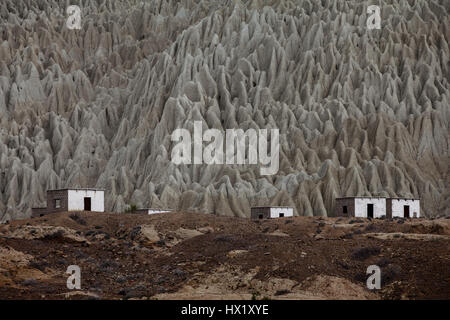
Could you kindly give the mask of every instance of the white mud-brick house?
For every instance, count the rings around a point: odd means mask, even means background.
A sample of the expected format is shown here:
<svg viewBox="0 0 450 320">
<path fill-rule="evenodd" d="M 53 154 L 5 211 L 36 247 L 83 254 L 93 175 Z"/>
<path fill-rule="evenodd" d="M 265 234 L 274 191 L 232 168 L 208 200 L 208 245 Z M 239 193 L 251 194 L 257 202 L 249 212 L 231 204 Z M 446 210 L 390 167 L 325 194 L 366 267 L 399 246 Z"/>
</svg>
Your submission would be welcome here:
<svg viewBox="0 0 450 320">
<path fill-rule="evenodd" d="M 168 213 L 174 211 L 170 209 L 158 209 L 144 208 L 142 209 L 138 209 L 133 211 L 132 213 L 141 214 L 147 214 L 152 215 L 150 214 Z"/>
<path fill-rule="evenodd" d="M 387 213 L 389 217 L 394 217 L 415 218 L 420 218 L 420 199 L 392 198 L 387 198 Z"/>
<path fill-rule="evenodd" d="M 350 197 L 346 198 L 336 198 L 336 216 L 360 217 L 363 218 L 380 218 L 386 215 L 386 199 L 381 197 Z"/>
<path fill-rule="evenodd" d="M 251 210 L 251 219 L 255 220 L 262 219 L 270 219 L 275 218 L 292 217 L 294 214 L 294 210 L 292 207 L 270 206 L 262 206 L 260 207 L 252 207 Z"/>
<path fill-rule="evenodd" d="M 104 190 L 96 189 L 91 189 L 85 188 L 85 189 L 74 188 L 70 189 L 47 190 L 47 208 L 32 208 L 32 217 L 41 216 L 50 213 L 70 211 L 85 211 L 104 212 Z"/>
<path fill-rule="evenodd" d="M 344 198 L 337 198 L 335 206 L 335 216 L 342 217 L 378 218 L 385 217 L 389 218 L 396 217 L 409 218 L 420 217 L 420 203 L 419 199 L 394 198 L 374 197 L 346 197 Z"/>
</svg>

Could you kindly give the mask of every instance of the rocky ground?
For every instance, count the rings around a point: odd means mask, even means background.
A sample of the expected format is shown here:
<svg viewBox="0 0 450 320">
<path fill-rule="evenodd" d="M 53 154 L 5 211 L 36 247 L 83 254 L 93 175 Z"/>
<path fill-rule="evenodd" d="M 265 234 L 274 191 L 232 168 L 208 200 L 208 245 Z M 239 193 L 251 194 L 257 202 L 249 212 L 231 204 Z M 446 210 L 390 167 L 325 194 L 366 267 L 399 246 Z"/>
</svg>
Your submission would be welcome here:
<svg viewBox="0 0 450 320">
<path fill-rule="evenodd" d="M 247 219 L 194 213 L 174 213 L 154 215 L 78 213 L 52 214 L 38 218 L 12 222 L 0 227 L 0 299 L 268 299 L 450 299 L 450 219 L 375 220 L 348 218 L 299 217 L 262 221 L 251 221 Z M 374 263 L 381 268 L 382 289 L 374 291 L 366 289 L 366 268 Z M 68 265 L 78 265 L 81 269 L 81 290 L 68 290 L 66 286 Z"/>
</svg>

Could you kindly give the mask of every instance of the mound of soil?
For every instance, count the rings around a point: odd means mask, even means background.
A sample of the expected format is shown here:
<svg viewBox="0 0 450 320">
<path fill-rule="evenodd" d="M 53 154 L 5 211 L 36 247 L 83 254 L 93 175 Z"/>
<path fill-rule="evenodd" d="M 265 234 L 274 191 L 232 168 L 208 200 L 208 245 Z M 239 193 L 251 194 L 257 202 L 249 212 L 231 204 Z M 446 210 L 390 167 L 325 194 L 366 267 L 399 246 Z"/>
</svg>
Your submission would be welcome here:
<svg viewBox="0 0 450 320">
<path fill-rule="evenodd" d="M 168 213 L 153 215 L 78 212 L 53 214 L 38 218 L 12 222 L 8 225 L 0 225 L 0 299 L 258 299 L 450 299 L 450 248 L 450 219 L 437 219 L 430 221 L 422 219 L 406 220 L 400 225 L 394 220 L 366 220 L 350 223 L 351 219 L 300 217 L 259 221 L 238 218 L 188 213 Z M 67 267 L 71 265 L 77 265 L 81 268 L 82 290 L 72 291 L 66 288 Z M 374 291 L 366 289 L 367 267 L 374 264 L 381 268 L 382 288 Z"/>
</svg>

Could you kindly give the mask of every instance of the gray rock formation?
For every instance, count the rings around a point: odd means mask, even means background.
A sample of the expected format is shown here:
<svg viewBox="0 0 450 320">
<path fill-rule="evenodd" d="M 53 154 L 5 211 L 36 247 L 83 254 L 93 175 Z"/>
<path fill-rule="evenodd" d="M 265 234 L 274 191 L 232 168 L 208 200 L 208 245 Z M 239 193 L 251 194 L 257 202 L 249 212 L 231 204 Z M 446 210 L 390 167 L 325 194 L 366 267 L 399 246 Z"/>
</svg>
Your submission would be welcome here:
<svg viewBox="0 0 450 320">
<path fill-rule="evenodd" d="M 349 0 L 251 0 L 247 1 L 215 0 L 157 0 L 153 1 L 117 0 L 79 0 L 67 1 L 1 0 L 0 6 L 0 220 L 29 217 L 32 207 L 44 205 L 46 189 L 62 187 L 101 187 L 108 190 L 106 209 L 121 212 L 131 203 L 141 207 L 165 207 L 182 210 L 208 212 L 223 215 L 248 216 L 250 205 L 279 204 L 295 206 L 297 215 L 324 216 L 333 211 L 334 197 L 351 195 L 416 196 L 422 198 L 422 210 L 428 216 L 450 214 L 449 142 L 450 102 L 450 4 L 448 0 L 381 2 L 382 30 L 367 30 L 367 1 Z M 261 176 L 257 165 L 176 165 L 171 162 L 171 134 L 175 128 L 192 128 L 194 119 L 202 121 L 204 128 L 280 129 L 280 169 L 275 176 Z M 68 4 L 79 4 L 82 10 L 82 30 L 69 30 L 66 26 Z"/>
</svg>

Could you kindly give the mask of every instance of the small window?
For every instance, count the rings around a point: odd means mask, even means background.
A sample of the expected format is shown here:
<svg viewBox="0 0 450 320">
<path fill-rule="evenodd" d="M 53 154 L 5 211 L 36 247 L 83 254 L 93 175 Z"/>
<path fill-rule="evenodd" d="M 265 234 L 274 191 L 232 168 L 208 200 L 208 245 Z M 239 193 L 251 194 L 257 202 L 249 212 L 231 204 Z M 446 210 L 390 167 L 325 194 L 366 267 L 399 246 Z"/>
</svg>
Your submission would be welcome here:
<svg viewBox="0 0 450 320">
<path fill-rule="evenodd" d="M 343 213 L 348 213 L 348 211 L 347 206 L 343 206 Z"/>
<path fill-rule="evenodd" d="M 55 208 L 61 208 L 61 199 L 55 199 Z"/>
<path fill-rule="evenodd" d="M 259 214 L 259 219 L 263 219 L 263 214 Z"/>
<path fill-rule="evenodd" d="M 284 217 L 284 213 L 280 213 L 279 216 L 280 218 Z"/>
</svg>

